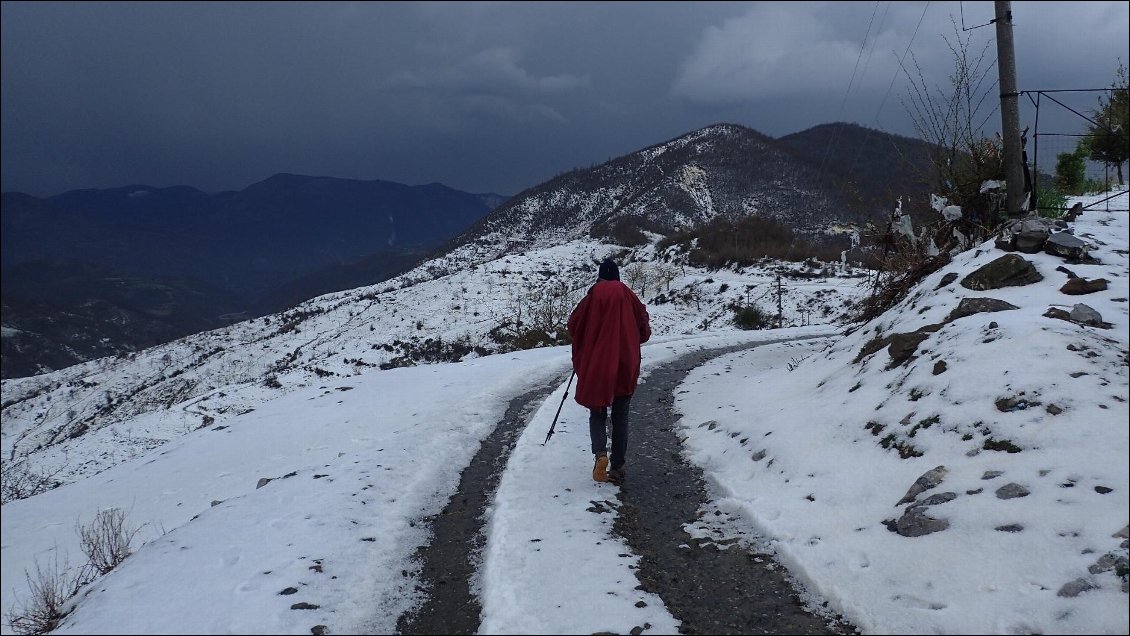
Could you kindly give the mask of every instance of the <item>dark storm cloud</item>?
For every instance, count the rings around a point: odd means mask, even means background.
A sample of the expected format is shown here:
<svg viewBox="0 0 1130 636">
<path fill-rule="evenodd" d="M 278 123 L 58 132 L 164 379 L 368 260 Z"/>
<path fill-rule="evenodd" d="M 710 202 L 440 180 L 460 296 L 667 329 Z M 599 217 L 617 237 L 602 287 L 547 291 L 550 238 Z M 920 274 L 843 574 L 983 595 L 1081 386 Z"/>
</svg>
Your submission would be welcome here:
<svg viewBox="0 0 1130 636">
<path fill-rule="evenodd" d="M 963 9 L 967 26 L 990 20 L 993 3 L 626 3 L 98 3 L 5 2 L 2 6 L 3 189 L 48 196 L 71 188 L 187 184 L 207 190 L 238 189 L 278 172 L 422 183 L 438 181 L 463 190 L 512 194 L 574 167 L 591 165 L 718 121 L 735 121 L 776 137 L 830 121 L 851 121 L 905 135 L 915 134 L 901 102 L 906 84 L 897 64 L 907 47 L 934 84 L 945 85 L 953 62 L 944 42 Z M 1016 3 L 1014 7 L 1020 88 L 1090 88 L 1110 85 L 1119 58 L 1127 60 L 1127 3 Z M 994 41 L 989 27 L 967 32 L 979 48 Z"/>
</svg>

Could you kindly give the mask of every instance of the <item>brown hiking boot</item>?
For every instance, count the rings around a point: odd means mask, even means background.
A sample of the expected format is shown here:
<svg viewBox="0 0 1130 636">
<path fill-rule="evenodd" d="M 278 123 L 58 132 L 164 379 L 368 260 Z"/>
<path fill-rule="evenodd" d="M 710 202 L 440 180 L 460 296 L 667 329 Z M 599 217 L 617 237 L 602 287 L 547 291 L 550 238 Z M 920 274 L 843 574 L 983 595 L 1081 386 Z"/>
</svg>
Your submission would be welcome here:
<svg viewBox="0 0 1130 636">
<path fill-rule="evenodd" d="M 607 473 L 607 481 L 615 485 L 622 485 L 626 477 L 626 472 L 624 466 L 621 466 L 617 468 L 611 468 Z"/>
<path fill-rule="evenodd" d="M 608 482 L 608 458 L 606 454 L 602 453 L 597 455 L 596 454 L 592 475 L 595 482 Z"/>
</svg>

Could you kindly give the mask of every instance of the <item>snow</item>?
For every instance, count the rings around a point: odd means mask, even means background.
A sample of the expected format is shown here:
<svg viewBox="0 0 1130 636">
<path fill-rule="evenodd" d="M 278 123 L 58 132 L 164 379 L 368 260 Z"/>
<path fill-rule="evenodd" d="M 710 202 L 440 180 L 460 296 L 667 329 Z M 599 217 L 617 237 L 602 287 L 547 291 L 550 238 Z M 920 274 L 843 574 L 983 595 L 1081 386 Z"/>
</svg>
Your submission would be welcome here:
<svg viewBox="0 0 1130 636">
<path fill-rule="evenodd" d="M 1130 614 L 1122 580 L 1112 571 L 1088 571 L 1104 554 L 1127 557 L 1122 531 L 1130 516 L 1127 352 L 1130 348 L 1128 215 L 1090 209 L 1074 223 L 1075 234 L 1092 243 L 1100 264 L 1066 266 L 1083 277 L 1108 279 L 1108 291 L 1073 297 L 1061 295 L 1063 260 L 1046 254 L 1025 255 L 1045 277 L 1039 284 L 980 292 L 938 283 L 947 272 L 965 274 L 1003 254 L 987 244 L 929 276 L 895 309 L 847 334 L 829 324 L 747 332 L 724 328 L 719 318 L 702 329 L 688 328 L 688 307 L 648 305 L 662 330 L 643 348 L 643 383 L 656 366 L 698 348 L 811 336 L 820 338 L 759 346 L 721 357 L 693 370 L 675 393 L 687 458 L 702 468 L 726 525 L 688 530 L 721 538 L 756 533 L 815 607 L 825 602 L 864 633 L 1127 633 Z M 384 371 L 368 366 L 325 378 L 281 374 L 284 392 L 251 383 L 235 369 L 256 355 L 272 361 L 289 345 L 237 339 L 243 326 L 222 333 L 235 339 L 228 349 L 266 347 L 199 372 L 215 386 L 184 401 L 193 404 L 227 391 L 227 411 L 176 411 L 217 414 L 213 424 L 174 433 L 168 411 L 143 411 L 71 442 L 55 461 L 99 464 L 56 489 L 2 506 L 2 606 L 8 612 L 29 598 L 25 573 L 84 562 L 74 527 L 116 507 L 137 530 L 134 555 L 81 590 L 58 633 L 307 633 L 318 624 L 331 633 L 390 633 L 399 615 L 420 600 L 414 552 L 429 539 L 424 520 L 442 509 L 465 467 L 512 398 L 540 385 L 554 386 L 517 440 L 490 508 L 476 592 L 483 609 L 480 633 L 622 633 L 649 622 L 647 633 L 677 633 L 679 623 L 657 596 L 636 590 L 636 555 L 611 531 L 616 512 L 592 514 L 592 500 L 615 502 L 617 487 L 591 481 L 586 410 L 566 398 L 551 442 L 542 444 L 567 388 L 569 348 L 550 347 Z M 942 322 L 961 297 L 996 297 L 1020 308 L 950 321 L 921 344 L 912 363 L 888 369 L 885 348 L 854 362 L 870 339 Z M 938 465 L 947 470 L 941 482 L 918 498 L 951 491 L 954 499 L 927 507 L 927 515 L 950 523 L 945 530 L 913 538 L 887 529 L 909 506 L 897 504 L 917 478 Z M 302 337 L 328 352 L 317 363 L 357 354 L 349 335 L 369 332 L 366 321 L 341 309 L 317 316 Z M 467 329 L 430 281 L 387 292 L 400 308 L 418 306 L 429 330 Z M 1098 329 L 1042 316 L 1052 306 L 1068 308 L 1080 301 L 1098 310 L 1111 329 Z M 161 367 L 156 354 L 98 373 L 86 366 L 86 382 L 108 382 Z M 512 259 L 511 268 L 589 255 L 586 247 Z M 6 453 L 35 417 L 3 422 Z M 804 285 L 828 286 L 847 296 L 848 279 L 805 279 Z M 1029 496 L 1001 500 L 995 492 L 1010 482 L 1025 487 Z M 449 291 L 471 284 L 470 272 L 445 275 Z M 1029 406 L 1002 413 L 995 401 L 1021 396 Z M 1092 588 L 1074 596 L 1059 595 L 1064 586 L 1081 578 Z M 1010 442 L 1021 452 L 985 449 L 989 440 Z M 345 293 L 317 300 L 327 308 L 351 298 Z M 4 383 L 6 400 L 26 382 Z M 903 459 L 894 443 L 921 454 Z M 736 274 L 717 272 L 710 288 Z M 302 601 L 317 609 L 290 609 Z"/>
</svg>

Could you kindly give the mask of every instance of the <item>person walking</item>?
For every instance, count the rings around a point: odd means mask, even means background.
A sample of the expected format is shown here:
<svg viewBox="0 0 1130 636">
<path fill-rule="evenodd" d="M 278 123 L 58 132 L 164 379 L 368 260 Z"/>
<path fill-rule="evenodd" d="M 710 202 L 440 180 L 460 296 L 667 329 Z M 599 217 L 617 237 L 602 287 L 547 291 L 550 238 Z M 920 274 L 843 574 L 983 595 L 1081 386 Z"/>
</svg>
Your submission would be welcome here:
<svg viewBox="0 0 1130 636">
<path fill-rule="evenodd" d="M 645 306 L 628 286 L 620 281 L 618 265 L 611 259 L 607 259 L 599 265 L 597 281 L 571 313 L 567 326 L 572 342 L 572 364 L 577 377 L 576 402 L 589 409 L 590 434 L 594 459 L 593 477 L 595 481 L 622 484 L 624 480 L 629 423 L 628 408 L 638 382 L 641 359 L 641 344 L 648 341 L 651 335 L 649 316 Z M 608 454 L 608 436 L 607 425 L 609 408 L 612 422 L 611 458 Z"/>
</svg>

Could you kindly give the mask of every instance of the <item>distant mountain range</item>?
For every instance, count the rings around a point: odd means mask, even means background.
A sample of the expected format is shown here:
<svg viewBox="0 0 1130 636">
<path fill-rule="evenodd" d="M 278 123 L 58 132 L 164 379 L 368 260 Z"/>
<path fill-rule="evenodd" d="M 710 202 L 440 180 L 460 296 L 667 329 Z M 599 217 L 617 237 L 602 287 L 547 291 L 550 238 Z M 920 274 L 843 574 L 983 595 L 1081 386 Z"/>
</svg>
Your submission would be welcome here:
<svg viewBox="0 0 1130 636">
<path fill-rule="evenodd" d="M 43 199 L 12 192 L 2 194 L 3 378 L 18 377 L 114 353 L 129 352 L 242 319 L 274 313 L 321 294 L 377 283 L 408 270 L 424 260 L 462 247 L 485 248 L 475 260 L 482 263 L 504 252 L 550 246 L 584 236 L 622 245 L 638 244 L 646 231 L 661 234 L 692 228 L 718 217 L 763 216 L 813 235 L 830 226 L 885 218 L 897 195 L 924 196 L 928 146 L 922 142 L 848 124 L 828 124 L 776 140 L 739 124 L 716 124 L 587 169 L 576 169 L 510 197 L 460 192 L 439 184 L 412 186 L 394 183 L 279 174 L 242 190 L 208 194 L 187 186 L 156 188 L 141 185 L 102 190 L 78 190 Z"/>
<path fill-rule="evenodd" d="M 438 184 L 411 186 L 396 183 L 279 174 L 242 190 L 208 194 L 187 186 L 157 188 L 141 185 L 102 190 L 78 190 L 43 199 L 16 192 L 3 193 L 0 214 L 2 229 L 3 377 L 16 377 L 118 352 L 133 351 L 242 319 L 278 311 L 314 296 L 386 279 L 410 267 L 429 251 L 490 211 L 506 197 L 495 194 L 470 194 Z"/>
</svg>

